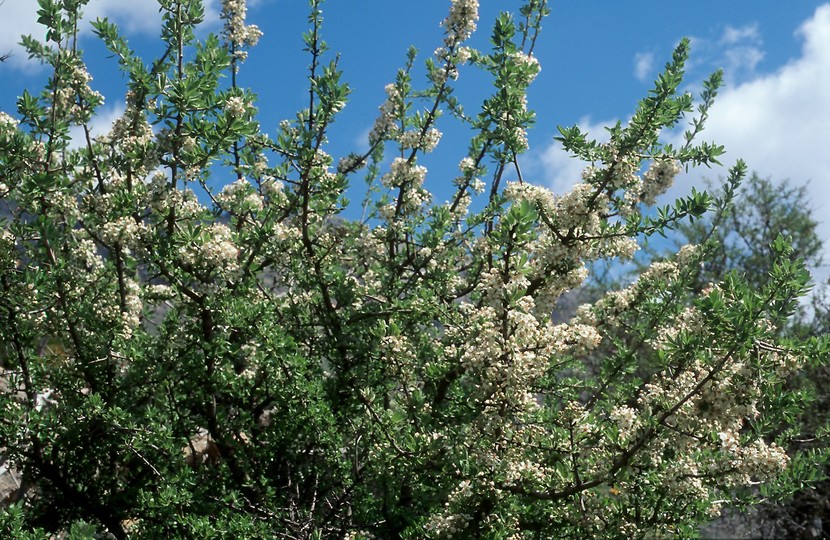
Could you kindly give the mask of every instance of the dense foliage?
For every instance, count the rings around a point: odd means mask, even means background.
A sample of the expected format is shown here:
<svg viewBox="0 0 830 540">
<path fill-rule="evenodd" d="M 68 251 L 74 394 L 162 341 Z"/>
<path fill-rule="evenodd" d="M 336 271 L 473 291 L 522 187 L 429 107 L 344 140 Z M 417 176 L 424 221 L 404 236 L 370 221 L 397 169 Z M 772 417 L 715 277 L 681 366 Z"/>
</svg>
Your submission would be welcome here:
<svg viewBox="0 0 830 540">
<path fill-rule="evenodd" d="M 813 477 L 817 454 L 784 452 L 798 429 L 780 429 L 800 412 L 804 395 L 787 382 L 800 370 L 825 358 L 827 340 L 785 338 L 779 331 L 807 289 L 808 274 L 783 237 L 771 242 L 767 277 L 756 284 L 735 273 L 699 289 L 700 264 L 713 254 L 714 235 L 648 267 L 635 282 L 582 307 L 564 324 L 550 318 L 562 295 L 583 283 L 596 261 L 628 259 L 638 250 L 638 241 L 710 212 L 716 230 L 746 169 L 740 161 L 731 169 L 722 198 L 695 191 L 668 207 L 652 208 L 677 175 L 688 167 L 716 164 L 722 147 L 696 142 L 722 78 L 717 72 L 705 82 L 697 110 L 689 93 L 679 93 L 689 44 L 683 40 L 628 124 L 613 126 L 607 143 L 592 141 L 576 128 L 560 129 L 563 146 L 588 165 L 579 184 L 558 195 L 522 176 L 520 163 L 534 115 L 524 96 L 540 67 L 533 53 L 547 8 L 545 0 L 532 0 L 495 20 L 487 52 L 464 45 L 478 25 L 477 0 L 451 0 L 443 44 L 428 58 L 425 89 L 412 82 L 416 51 L 391 84 L 369 137 L 370 151 L 336 160 L 326 152 L 328 130 L 350 93 L 321 36 L 321 0 L 312 0 L 305 46 L 310 58 L 308 104 L 271 139 L 259 129 L 252 93 L 239 84 L 241 66 L 261 32 L 245 22 L 244 0 L 223 0 L 223 32 L 197 41 L 194 30 L 204 16 L 199 0 L 161 0 L 163 55 L 149 63 L 135 54 L 109 21 L 93 25 L 128 77 L 127 110 L 106 135 L 93 138 L 88 126 L 103 98 L 93 90 L 76 41 L 82 0 L 38 0 L 48 40 L 23 39 L 31 55 L 54 69 L 45 91 L 20 97 L 17 117 L 0 114 L 0 200 L 6 212 L 0 239 L 0 346 L 2 357 L 0 448 L 24 480 L 0 518 L 4 534 L 22 537 L 65 531 L 79 539 L 97 531 L 119 538 L 216 537 L 241 538 L 595 538 L 688 536 L 725 506 L 786 494 Z M 422 158 L 439 144 L 441 113 L 475 132 L 460 160 L 453 196 L 445 203 L 432 202 Z M 494 88 L 477 113 L 464 112 L 452 92 L 464 68 L 488 72 Z M 364 220 L 343 220 L 344 192 L 360 172 L 368 182 Z M 662 143 L 661 133 L 691 120 L 682 148 Z M 237 180 L 213 194 L 208 179 L 229 170 Z"/>
<path fill-rule="evenodd" d="M 779 234 L 787 237 L 793 249 L 792 256 L 802 259 L 809 269 L 821 266 L 824 243 L 817 230 L 816 209 L 812 203 L 805 185 L 796 185 L 788 180 L 775 180 L 752 174 L 742 185 L 733 202 L 733 208 L 713 233 L 717 240 L 698 278 L 698 289 L 723 279 L 730 272 L 737 272 L 752 286 L 761 287 L 768 274 L 772 260 L 770 246 Z M 704 529 L 708 537 L 825 538 L 830 530 L 830 488 L 825 467 L 821 482 L 805 484 L 783 501 L 770 500 L 743 512 L 731 512 Z M 808 403 L 799 420 L 801 435 L 791 443 L 790 451 L 825 448 L 828 442 L 825 433 L 830 407 L 830 375 L 827 364 L 807 367 L 791 380 L 790 384 L 814 395 L 816 399 Z M 830 307 L 827 303 L 828 283 L 822 283 L 807 299 L 803 299 L 795 315 L 777 330 L 782 334 L 791 337 L 819 336 L 827 334 L 830 321 Z M 681 244 L 703 242 L 712 229 L 711 219 L 705 218 L 691 223 L 682 223 L 674 233 Z"/>
</svg>

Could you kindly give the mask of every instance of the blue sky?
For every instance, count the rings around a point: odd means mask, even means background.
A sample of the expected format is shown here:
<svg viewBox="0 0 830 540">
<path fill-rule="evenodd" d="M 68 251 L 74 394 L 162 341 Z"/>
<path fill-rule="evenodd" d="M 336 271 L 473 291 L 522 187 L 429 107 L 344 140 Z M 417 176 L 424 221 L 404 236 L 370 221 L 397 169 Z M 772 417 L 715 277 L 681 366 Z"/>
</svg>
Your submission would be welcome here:
<svg viewBox="0 0 830 540">
<path fill-rule="evenodd" d="M 603 126 L 626 120 L 681 37 L 692 38 L 692 56 L 687 75 L 687 87 L 692 90 L 714 69 L 724 67 L 727 84 L 715 106 L 703 138 L 727 145 L 726 166 L 741 157 L 760 175 L 809 182 L 814 208 L 822 220 L 830 209 L 830 3 L 802 0 L 796 2 L 699 0 L 688 2 L 598 0 L 592 1 L 563 0 L 552 2 L 552 15 L 546 19 L 536 54 L 543 69 L 530 91 L 530 104 L 537 112 L 537 125 L 530 134 L 531 149 L 524 158 L 524 177 L 562 192 L 577 180 L 582 166 L 566 156 L 553 141 L 557 125 L 578 124 L 600 136 Z M 353 89 L 351 100 L 332 130 L 330 154 L 361 148 L 383 96 L 383 86 L 392 80 L 410 44 L 417 46 L 424 60 L 441 42 L 440 22 L 445 16 L 450 0 L 330 0 L 324 6 L 324 35 L 333 52 L 341 53 L 340 65 Z M 302 52 L 301 32 L 306 29 L 307 3 L 303 0 L 249 0 L 248 20 L 265 32 L 241 72 L 241 82 L 259 94 L 263 131 L 273 132 L 280 119 L 289 118 L 305 103 L 305 57 Z M 13 114 L 15 100 L 24 88 L 40 89 L 47 72 L 30 63 L 16 44 L 21 33 L 44 34 L 35 22 L 36 0 L 6 0 L 0 7 L 0 53 L 11 52 L 13 57 L 0 66 L 0 109 Z M 90 18 L 109 16 L 125 31 L 134 49 L 151 52 L 157 42 L 159 15 L 155 0 L 92 0 L 85 11 Z M 107 59 L 93 35 L 86 33 L 81 46 L 88 52 L 94 87 L 108 98 L 95 127 L 104 132 L 123 109 L 124 81 L 113 59 Z M 446 133 L 426 183 L 438 199 L 446 198 L 446 187 L 467 145 L 463 132 L 439 125 Z M 485 49 L 491 24 L 499 10 L 517 10 L 519 2 L 483 0 L 478 31 L 471 44 Z M 481 78 L 463 70 L 457 87 L 471 109 L 487 94 Z M 677 195 L 700 183 L 702 177 L 716 178 L 726 170 L 703 170 L 685 176 L 671 194 Z M 208 0 L 205 32 L 218 30 L 219 0 Z M 821 224 L 822 235 L 830 242 L 830 218 Z"/>
</svg>

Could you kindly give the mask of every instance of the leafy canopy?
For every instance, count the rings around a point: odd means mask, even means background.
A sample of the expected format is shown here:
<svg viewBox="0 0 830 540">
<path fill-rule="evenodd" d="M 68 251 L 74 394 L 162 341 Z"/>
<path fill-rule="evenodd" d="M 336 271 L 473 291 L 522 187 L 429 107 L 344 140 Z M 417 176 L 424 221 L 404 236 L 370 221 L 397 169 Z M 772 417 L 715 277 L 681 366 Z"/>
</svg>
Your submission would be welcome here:
<svg viewBox="0 0 830 540">
<path fill-rule="evenodd" d="M 525 92 L 541 68 L 533 53 L 548 6 L 545 0 L 530 0 L 496 19 L 487 51 L 465 45 L 479 23 L 477 0 L 451 0 L 441 45 L 426 61 L 426 82 L 414 81 L 415 50 L 387 89 L 365 151 L 335 159 L 327 153 L 329 129 L 350 92 L 323 38 L 321 0 L 312 0 L 304 42 L 308 58 L 308 105 L 270 137 L 260 130 L 253 93 L 243 86 L 245 59 L 261 33 L 246 22 L 244 0 L 223 0 L 221 33 L 196 39 L 205 12 L 199 0 L 160 0 L 162 55 L 149 61 L 134 52 L 112 22 L 99 19 L 93 26 L 129 80 L 125 111 L 107 134 L 93 138 L 89 126 L 104 98 L 93 90 L 76 40 L 83 0 L 39 0 L 39 21 L 47 28 L 46 41 L 23 38 L 30 55 L 53 72 L 42 93 L 21 95 L 16 116 L 0 115 L 0 198 L 4 213 L 0 246 L 1 453 L 22 482 L 0 518 L 3 534 L 20 537 L 59 533 L 88 537 L 93 530 L 120 538 L 594 538 L 690 536 L 728 500 L 740 504 L 785 493 L 814 478 L 813 454 L 784 452 L 797 429 L 779 429 L 796 418 L 804 397 L 786 384 L 789 377 L 827 354 L 826 339 L 785 340 L 777 333 L 807 289 L 808 274 L 782 238 L 771 243 L 768 275 L 752 286 L 735 273 L 701 291 L 694 286 L 713 245 L 684 246 L 671 259 L 655 262 L 630 286 L 609 292 L 562 324 L 551 318 L 563 294 L 580 286 L 598 260 L 628 260 L 640 240 L 711 212 L 715 229 L 746 169 L 739 160 L 729 172 L 725 198 L 696 191 L 664 207 L 651 207 L 686 167 L 717 164 L 724 148 L 697 140 L 722 78 L 718 72 L 705 82 L 697 110 L 692 95 L 679 92 L 690 44 L 684 39 L 628 123 L 611 126 L 609 143 L 596 143 L 576 127 L 560 129 L 562 145 L 587 164 L 582 180 L 568 193 L 554 193 L 522 176 L 520 164 L 534 116 Z M 432 202 L 422 158 L 441 142 L 441 122 L 461 122 L 475 133 L 460 156 L 448 202 Z M 464 69 L 488 73 L 492 91 L 475 112 L 465 112 L 453 93 Z M 361 174 L 368 184 L 363 220 L 344 220 L 345 190 Z M 690 121 L 682 148 L 664 144 L 661 133 Z M 230 173 L 236 180 L 215 193 L 209 178 Z"/>
</svg>

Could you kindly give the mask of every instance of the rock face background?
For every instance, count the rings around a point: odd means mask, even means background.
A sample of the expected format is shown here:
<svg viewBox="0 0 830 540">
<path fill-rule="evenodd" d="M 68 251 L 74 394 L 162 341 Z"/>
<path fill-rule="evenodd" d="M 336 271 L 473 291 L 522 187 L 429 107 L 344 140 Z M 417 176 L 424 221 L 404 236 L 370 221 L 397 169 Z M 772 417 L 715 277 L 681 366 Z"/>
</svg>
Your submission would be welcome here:
<svg viewBox="0 0 830 540">
<path fill-rule="evenodd" d="M 7 468 L 9 464 L 5 463 L 5 458 L 0 458 L 3 463 L 0 467 L 0 506 L 5 506 L 19 500 L 21 493 L 21 479 L 20 475 L 16 470 Z"/>
<path fill-rule="evenodd" d="M 30 487 L 23 484 L 23 475 L 8 463 L 5 456 L 6 447 L 0 447 L 0 510 L 24 497 Z M 10 375 L 6 369 L 2 367 L 3 361 L 2 351 L 0 351 L 0 393 L 6 394 L 16 390 L 9 385 Z M 39 409 L 55 403 L 51 398 L 52 390 L 47 390 L 36 395 L 37 404 L 35 408 Z M 17 397 L 22 401 L 26 401 L 26 394 L 18 388 Z"/>
</svg>

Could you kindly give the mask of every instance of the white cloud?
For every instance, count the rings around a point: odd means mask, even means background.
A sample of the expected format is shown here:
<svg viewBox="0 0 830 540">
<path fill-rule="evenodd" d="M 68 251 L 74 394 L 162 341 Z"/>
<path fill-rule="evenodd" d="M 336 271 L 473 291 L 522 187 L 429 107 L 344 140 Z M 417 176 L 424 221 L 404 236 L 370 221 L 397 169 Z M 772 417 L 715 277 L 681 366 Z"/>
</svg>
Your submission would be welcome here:
<svg viewBox="0 0 830 540">
<path fill-rule="evenodd" d="M 634 59 L 634 74 L 637 80 L 644 82 L 648 79 L 652 72 L 654 65 L 654 54 L 649 52 L 636 53 Z"/>
<path fill-rule="evenodd" d="M 713 138 L 718 142 L 726 145 L 733 156 L 732 144 L 714 135 L 717 114 L 724 101 L 742 101 L 742 96 L 726 98 L 740 89 L 747 87 L 747 83 L 737 84 L 737 80 L 754 82 L 760 79 L 755 73 L 758 63 L 763 59 L 762 39 L 757 22 L 743 26 L 726 26 L 716 36 L 705 38 L 691 37 L 692 60 L 687 64 L 688 71 L 713 70 L 710 66 L 723 67 L 728 90 L 724 91 L 715 108 L 704 136 L 706 140 Z M 585 164 L 569 156 L 557 141 L 541 150 L 531 153 L 528 159 L 531 170 L 545 183 L 557 192 L 563 192 L 579 181 Z M 655 66 L 655 54 L 648 52 L 636 53 L 633 60 L 635 78 L 644 82 L 650 77 Z M 580 120 L 579 127 L 601 141 L 607 141 L 607 134 L 604 128 L 616 124 L 616 119 L 598 122 L 593 122 L 587 115 Z M 739 129 L 745 120 L 745 116 L 759 113 L 742 110 L 736 112 L 734 116 L 722 121 Z M 757 133 L 759 128 L 753 124 L 747 131 Z M 678 140 L 673 141 L 678 147 L 682 143 L 678 134 Z M 703 174 L 716 175 L 713 171 L 707 169 Z M 700 174 L 690 176 L 699 182 Z"/>
<path fill-rule="evenodd" d="M 754 72 L 759 62 L 763 59 L 764 55 L 763 51 L 753 46 L 743 46 L 739 47 L 733 47 L 724 52 L 724 62 L 725 66 L 724 70 L 728 75 L 726 79 L 734 81 L 739 74 Z"/>
<path fill-rule="evenodd" d="M 691 52 L 691 58 L 687 65 L 687 71 L 691 71 L 701 66 L 713 66 L 723 69 L 726 83 L 731 86 L 751 79 L 757 76 L 756 71 L 758 64 L 764 59 L 763 42 L 758 23 L 751 23 L 740 27 L 726 26 L 716 37 L 703 37 L 697 36 L 690 38 Z"/>
<path fill-rule="evenodd" d="M 161 28 L 162 14 L 159 10 L 158 0 L 93 0 L 86 6 L 84 20 L 93 21 L 97 18 L 108 17 L 118 24 L 125 31 L 132 33 L 148 33 L 152 35 L 158 34 Z M 215 24 L 219 19 L 219 0 L 204 0 L 205 22 L 209 25 Z"/>
<path fill-rule="evenodd" d="M 759 43 L 762 41 L 757 22 L 741 27 L 732 27 L 731 25 L 727 25 L 722 34 L 720 41 L 721 45 L 729 45 L 741 43 L 747 41 Z"/>
<path fill-rule="evenodd" d="M 830 213 L 830 91 L 830 3 L 819 7 L 811 18 L 804 22 L 794 34 L 803 41 L 801 54 L 772 73 L 757 75 L 743 83 L 722 88 L 710 113 L 710 117 L 700 139 L 724 144 L 728 153 L 721 160 L 727 165 L 740 158 L 761 175 L 801 182 L 809 182 L 817 209 L 825 214 Z M 544 180 L 557 188 L 567 184 L 581 165 L 568 157 L 557 142 L 539 152 L 537 159 L 542 167 Z M 760 41 L 755 25 L 740 28 L 727 27 L 721 39 L 726 46 L 751 38 Z M 594 136 L 605 135 L 602 126 L 613 124 L 613 120 L 596 123 L 586 116 L 578 124 Z M 685 182 L 687 187 L 702 176 L 713 177 L 726 172 L 704 169 L 699 173 L 693 172 Z M 830 239 L 830 222 L 825 225 L 826 237 Z M 679 133 L 673 143 L 681 141 Z"/>
<path fill-rule="evenodd" d="M 797 184 L 809 182 L 808 188 L 816 218 L 820 220 L 819 235 L 827 243 L 826 250 L 830 249 L 830 112 L 830 3 L 818 9 L 795 33 L 803 42 L 800 56 L 782 66 L 774 73 L 758 76 L 733 87 L 726 87 L 716 99 L 703 138 L 725 145 L 727 153 L 722 161 L 728 166 L 739 158 L 745 159 L 750 170 L 775 179 L 788 179 Z M 682 184 L 686 189 L 706 173 L 711 178 L 719 173 L 713 171 L 694 172 Z"/>
<path fill-rule="evenodd" d="M 750 169 L 774 178 L 789 178 L 796 182 L 810 181 L 818 205 L 830 200 L 830 94 L 827 90 L 830 86 L 830 3 L 817 9 L 814 15 L 795 32 L 804 42 L 800 56 L 781 67 L 775 73 L 758 76 L 741 84 L 723 89 L 712 108 L 703 137 L 725 145 L 728 152 L 725 163 L 732 162 L 739 157 L 746 160 Z"/>
<path fill-rule="evenodd" d="M 32 64 L 26 60 L 27 56 L 23 50 L 18 44 L 22 35 L 28 34 L 41 38 L 45 37 L 45 33 L 37 22 L 36 3 L 30 0 L 6 0 L 0 7 L 0 50 L 1 54 L 12 53 L 7 62 L 9 66 L 22 67 Z"/>
<path fill-rule="evenodd" d="M 830 3 L 819 7 L 811 17 L 794 33 L 803 42 L 800 55 L 772 72 L 761 75 L 750 71 L 755 68 L 750 56 L 744 58 L 748 79 L 723 88 L 710 112 L 710 118 L 699 140 L 713 141 L 726 147 L 727 153 L 720 159 L 728 168 L 740 157 L 747 162 L 749 170 L 774 179 L 788 179 L 797 184 L 807 183 L 815 216 L 820 221 L 818 234 L 827 242 L 825 259 L 830 260 L 830 90 Z M 554 143 L 536 154 L 533 161 L 538 170 L 538 177 L 559 193 L 578 181 L 583 164 L 567 156 L 558 143 Z M 710 60 L 729 58 L 728 53 L 738 43 L 761 43 L 756 26 L 726 29 L 719 40 L 723 46 L 720 52 L 709 50 Z M 700 168 L 682 176 L 669 195 L 687 194 L 692 186 L 702 187 L 704 177 L 715 179 L 726 176 L 728 170 Z M 598 134 L 602 125 L 611 125 L 614 121 L 593 123 L 587 117 L 579 123 L 592 134 Z M 676 145 L 682 144 L 681 133 L 668 137 Z M 828 273 L 826 268 L 817 278 L 826 278 Z"/>
<path fill-rule="evenodd" d="M 84 21 L 93 21 L 99 18 L 108 18 L 120 26 L 122 31 L 133 33 L 157 32 L 161 24 L 161 16 L 157 0 L 134 0 L 127 2 L 120 0 L 93 0 L 84 8 Z"/>
<path fill-rule="evenodd" d="M 31 35 L 39 40 L 45 38 L 45 31 L 43 26 L 37 23 L 37 3 L 33 0 L 5 0 L 0 6 L 0 54 L 12 53 L 11 57 L 6 61 L 8 65 L 19 69 L 28 70 L 36 69 L 36 65 L 28 60 L 27 54 L 19 44 L 22 35 Z M 122 31 L 133 34 L 140 33 L 158 34 L 161 23 L 161 16 L 157 0 L 92 0 L 83 9 L 85 23 L 81 27 L 81 34 L 88 34 L 92 31 L 89 23 L 97 18 L 108 18 L 118 25 Z M 218 20 L 218 0 L 207 0 L 205 4 L 205 17 L 208 24 L 215 24 Z"/>
</svg>

